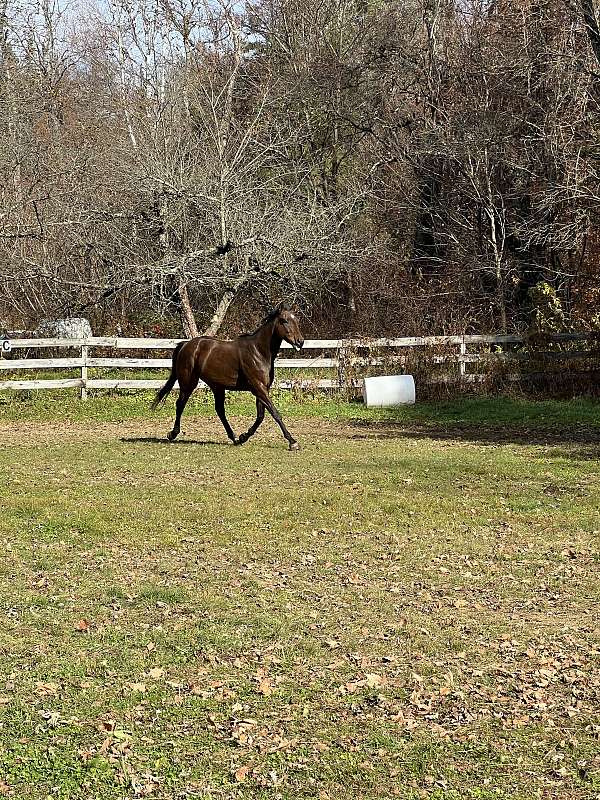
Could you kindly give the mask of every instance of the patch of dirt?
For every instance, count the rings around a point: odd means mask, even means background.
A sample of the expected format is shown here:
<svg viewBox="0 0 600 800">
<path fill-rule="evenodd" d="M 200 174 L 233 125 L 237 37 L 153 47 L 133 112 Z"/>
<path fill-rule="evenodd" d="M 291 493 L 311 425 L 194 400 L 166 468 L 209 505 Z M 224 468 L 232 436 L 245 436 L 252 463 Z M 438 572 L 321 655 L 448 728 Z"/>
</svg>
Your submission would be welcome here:
<svg viewBox="0 0 600 800">
<path fill-rule="evenodd" d="M 301 444 L 303 439 L 326 441 L 333 439 L 362 440 L 437 441 L 440 447 L 478 447 L 523 446 L 553 449 L 553 454 L 586 461 L 600 459 L 600 430 L 584 428 L 563 430 L 470 426 L 458 424 L 449 426 L 358 420 L 340 421 L 284 417 L 286 425 Z M 5 447 L 118 440 L 124 443 L 166 443 L 166 435 L 172 424 L 173 419 L 157 417 L 111 422 L 93 420 L 77 421 L 29 421 L 0 423 L 0 440 Z M 189 444 L 200 443 L 229 444 L 220 422 L 215 416 L 184 416 L 182 432 L 176 442 Z M 267 418 L 252 442 L 265 441 L 286 443 L 273 420 Z M 230 421 L 236 434 L 246 431 L 253 421 L 253 417 L 231 416 Z"/>
<path fill-rule="evenodd" d="M 465 425 L 460 423 L 444 425 L 435 424 L 427 425 L 372 421 L 355 420 L 350 423 L 354 439 L 404 439 L 437 441 L 453 446 L 462 444 L 488 447 L 512 445 L 538 447 L 564 448 L 565 454 L 571 457 L 575 455 L 583 460 L 591 460 L 600 458 L 600 429 L 582 426 L 562 428 L 537 428 L 533 427 Z"/>
<path fill-rule="evenodd" d="M 0 423 L 0 440 L 3 446 L 22 446 L 26 444 L 73 443 L 89 441 L 104 441 L 115 440 L 155 442 L 166 441 L 166 434 L 172 425 L 172 419 L 139 419 L 116 422 L 102 422 L 91 420 L 73 422 L 59 421 L 31 421 Z M 218 419 L 204 416 L 189 416 L 183 420 L 181 433 L 178 441 L 204 440 L 227 444 L 227 437 Z M 296 438 L 317 436 L 326 438 L 353 437 L 352 427 L 346 423 L 312 420 L 288 419 L 286 424 Z M 266 420 L 254 439 L 280 439 L 284 445 L 282 434 L 272 420 Z M 230 417 L 230 421 L 237 434 L 247 430 L 253 421 L 251 417 Z"/>
</svg>

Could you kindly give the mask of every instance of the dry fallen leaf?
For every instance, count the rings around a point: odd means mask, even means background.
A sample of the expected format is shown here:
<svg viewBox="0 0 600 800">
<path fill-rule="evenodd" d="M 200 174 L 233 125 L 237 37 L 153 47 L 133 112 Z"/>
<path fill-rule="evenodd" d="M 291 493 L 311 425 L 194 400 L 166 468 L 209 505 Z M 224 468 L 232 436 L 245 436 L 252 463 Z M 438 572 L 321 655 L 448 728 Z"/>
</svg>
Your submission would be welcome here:
<svg viewBox="0 0 600 800">
<path fill-rule="evenodd" d="M 38 682 L 36 685 L 36 694 L 40 696 L 57 695 L 59 687 L 57 683 L 48 683 Z"/>
<path fill-rule="evenodd" d="M 366 685 L 370 688 L 376 688 L 382 686 L 385 682 L 385 678 L 378 674 L 372 673 L 366 673 Z"/>
<path fill-rule="evenodd" d="M 157 667 L 153 667 L 155 668 L 150 669 L 148 674 L 151 678 L 156 680 L 159 679 L 164 676 L 165 672 L 163 668 Z"/>
<path fill-rule="evenodd" d="M 90 627 L 89 622 L 85 619 L 81 619 L 76 623 L 75 627 L 77 631 L 82 632 L 88 632 Z"/>
<path fill-rule="evenodd" d="M 258 687 L 258 692 L 266 696 L 273 694 L 274 688 L 270 678 L 265 677 L 260 680 Z"/>
<path fill-rule="evenodd" d="M 244 782 L 249 774 L 252 765 L 245 765 L 240 767 L 235 771 L 234 776 L 237 782 Z"/>
</svg>

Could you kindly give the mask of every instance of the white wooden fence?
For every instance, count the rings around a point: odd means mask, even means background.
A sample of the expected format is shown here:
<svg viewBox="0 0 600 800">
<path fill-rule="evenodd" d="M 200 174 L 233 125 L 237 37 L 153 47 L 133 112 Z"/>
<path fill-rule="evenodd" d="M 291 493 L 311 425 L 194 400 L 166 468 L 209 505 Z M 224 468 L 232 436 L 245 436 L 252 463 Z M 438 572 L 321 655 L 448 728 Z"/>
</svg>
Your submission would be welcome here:
<svg viewBox="0 0 600 800">
<path fill-rule="evenodd" d="M 345 339 L 309 340 L 305 342 L 302 356 L 276 359 L 277 369 L 305 370 L 305 374 L 298 379 L 278 380 L 278 387 L 340 388 L 358 383 L 361 370 L 391 362 L 400 367 L 409 360 L 400 350 L 430 348 L 429 363 L 449 365 L 449 372 L 431 377 L 429 382 L 478 381 L 485 379 L 485 374 L 468 371 L 467 365 L 503 360 L 520 361 L 531 357 L 523 354 L 506 352 L 506 346 L 523 345 L 524 338 L 512 335 L 466 335 L 452 336 L 413 337 L 389 339 Z M 10 340 L 10 351 L 0 347 L 0 372 L 78 370 L 79 377 L 55 378 L 15 379 L 0 381 L 0 390 L 29 390 L 78 388 L 84 400 L 89 389 L 153 389 L 162 386 L 165 379 L 146 379 L 90 377 L 89 370 L 167 369 L 171 367 L 171 357 L 120 357 L 95 355 L 98 350 L 127 351 L 170 351 L 181 339 L 91 337 L 84 339 L 65 339 L 43 338 Z M 32 357 L 31 352 L 49 349 L 76 350 L 79 354 L 63 357 Z M 597 355 L 597 351 L 588 350 L 568 353 L 548 352 L 544 353 L 550 360 Z M 591 335 L 582 333 L 554 335 L 548 341 L 563 342 L 588 339 Z M 334 377 L 310 379 L 306 377 L 306 370 L 332 371 Z M 501 352 L 490 352 L 490 346 L 500 348 Z M 307 357 L 306 351 L 315 353 L 315 357 Z M 292 349 L 284 342 L 282 348 Z M 523 378 L 519 375 L 506 377 Z M 480 351 L 483 346 L 488 352 Z"/>
</svg>

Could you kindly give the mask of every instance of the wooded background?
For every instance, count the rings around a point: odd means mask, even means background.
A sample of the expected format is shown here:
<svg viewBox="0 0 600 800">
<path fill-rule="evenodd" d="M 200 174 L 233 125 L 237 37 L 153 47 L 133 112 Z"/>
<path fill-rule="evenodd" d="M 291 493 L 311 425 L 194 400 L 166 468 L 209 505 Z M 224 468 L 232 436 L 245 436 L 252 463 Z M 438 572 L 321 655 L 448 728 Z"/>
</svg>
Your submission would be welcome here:
<svg viewBox="0 0 600 800">
<path fill-rule="evenodd" d="M 48 0 L 0 0 L 0 327 L 33 329 L 43 318 L 88 316 L 96 332 L 166 335 L 225 332 L 246 327 L 269 306 L 282 299 L 298 301 L 305 310 L 307 334 L 417 335 L 524 330 L 541 314 L 552 329 L 598 328 L 600 285 L 600 37 L 595 0 L 485 1 L 460 0 L 258 0 L 242 4 L 201 0 L 113 0 L 79 8 Z"/>
</svg>

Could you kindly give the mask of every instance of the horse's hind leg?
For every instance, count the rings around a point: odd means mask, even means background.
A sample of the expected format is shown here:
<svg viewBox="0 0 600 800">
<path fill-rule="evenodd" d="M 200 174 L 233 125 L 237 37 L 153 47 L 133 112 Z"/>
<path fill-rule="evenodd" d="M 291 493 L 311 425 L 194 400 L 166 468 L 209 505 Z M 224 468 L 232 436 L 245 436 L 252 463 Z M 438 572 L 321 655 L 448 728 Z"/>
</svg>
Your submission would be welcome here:
<svg viewBox="0 0 600 800">
<path fill-rule="evenodd" d="M 241 444 L 245 443 L 250 437 L 254 435 L 264 419 L 265 415 L 265 407 L 262 401 L 257 398 L 256 400 L 257 416 L 255 421 L 246 433 L 241 434 L 238 439 L 238 443 Z"/>
<path fill-rule="evenodd" d="M 176 419 L 172 430 L 167 435 L 168 441 L 173 442 L 180 432 L 180 427 L 181 417 L 188 401 L 195 387 L 189 388 L 184 388 L 180 388 L 178 399 L 176 403 Z"/>
<path fill-rule="evenodd" d="M 225 390 L 216 388 L 213 390 L 215 401 L 215 409 L 221 421 L 230 440 L 235 444 L 237 443 L 235 435 L 226 417 L 225 410 Z"/>
</svg>

